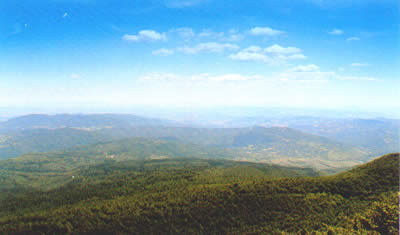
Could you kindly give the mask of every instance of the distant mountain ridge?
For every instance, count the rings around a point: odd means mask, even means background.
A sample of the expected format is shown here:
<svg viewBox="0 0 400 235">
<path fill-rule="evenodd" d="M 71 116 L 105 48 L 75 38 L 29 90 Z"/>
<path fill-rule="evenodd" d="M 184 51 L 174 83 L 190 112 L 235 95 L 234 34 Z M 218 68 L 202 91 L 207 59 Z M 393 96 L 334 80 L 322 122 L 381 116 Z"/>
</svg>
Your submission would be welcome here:
<svg viewBox="0 0 400 235">
<path fill-rule="evenodd" d="M 311 116 L 293 116 L 271 117 L 255 116 L 253 117 L 238 117 L 226 120 L 220 125 L 232 128 L 259 125 L 266 127 L 285 126 L 311 134 L 327 137 L 331 139 L 339 142 L 364 148 L 371 152 L 372 155 L 381 155 L 400 151 L 400 119 L 376 118 L 334 118 Z"/>
<path fill-rule="evenodd" d="M 283 124 L 287 123 L 289 127 L 261 126 L 238 128 L 199 128 L 182 126 L 179 122 L 121 114 L 93 114 L 85 115 L 61 114 L 59 115 L 30 115 L 16 118 L 0 123 L 0 159 L 13 157 L 27 153 L 63 150 L 85 145 L 100 143 L 106 141 L 115 141 L 133 137 L 167 140 L 216 148 L 230 153 L 230 159 L 259 162 L 270 162 L 283 165 L 313 167 L 320 169 L 337 168 L 346 168 L 369 160 L 377 153 L 395 151 L 398 147 L 398 134 L 394 120 L 356 120 L 350 123 L 345 120 L 332 120 L 303 117 L 280 120 Z M 272 120 L 269 124 L 277 125 Z M 389 123 L 394 123 L 392 127 Z"/>
<path fill-rule="evenodd" d="M 0 129 L 9 131 L 16 130 L 22 130 L 42 128 L 54 129 L 59 128 L 103 128 L 110 127 L 133 126 L 149 126 L 170 125 L 175 122 L 170 121 L 144 117 L 128 114 L 57 114 L 53 115 L 39 114 L 32 114 L 24 116 L 12 118 L 4 122 L 0 122 Z"/>
</svg>

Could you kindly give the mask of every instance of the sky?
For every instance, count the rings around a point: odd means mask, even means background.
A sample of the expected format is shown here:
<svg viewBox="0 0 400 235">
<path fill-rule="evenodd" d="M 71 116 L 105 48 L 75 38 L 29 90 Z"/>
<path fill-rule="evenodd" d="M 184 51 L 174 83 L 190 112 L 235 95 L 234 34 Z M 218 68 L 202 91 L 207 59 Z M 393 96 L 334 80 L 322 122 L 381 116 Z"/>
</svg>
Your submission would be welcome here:
<svg viewBox="0 0 400 235">
<path fill-rule="evenodd" d="M 392 110 L 400 108 L 400 60 L 399 35 L 400 17 L 398 0 L 284 0 L 280 1 L 188 0 L 20 0 L 0 2 L 0 107 L 45 107 L 56 110 L 65 107 L 132 107 L 136 105 L 167 107 L 213 107 L 234 106 L 357 109 L 368 111 Z"/>
</svg>

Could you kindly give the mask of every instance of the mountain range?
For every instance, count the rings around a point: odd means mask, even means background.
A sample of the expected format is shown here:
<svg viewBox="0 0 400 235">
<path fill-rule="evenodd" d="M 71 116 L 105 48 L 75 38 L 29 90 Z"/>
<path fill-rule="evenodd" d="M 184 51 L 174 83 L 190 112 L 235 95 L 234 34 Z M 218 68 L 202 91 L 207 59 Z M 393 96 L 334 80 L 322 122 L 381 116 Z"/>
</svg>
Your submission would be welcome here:
<svg viewBox="0 0 400 235">
<path fill-rule="evenodd" d="M 228 159 L 259 162 L 275 163 L 290 166 L 298 166 L 313 167 L 319 169 L 344 169 L 371 160 L 374 156 L 397 151 L 399 142 L 398 121 L 389 119 L 370 120 L 326 119 L 320 119 L 309 117 L 298 117 L 274 119 L 258 119 L 260 126 L 233 128 L 208 128 L 190 127 L 174 121 L 142 117 L 134 115 L 106 114 L 79 115 L 67 114 L 57 115 L 30 115 L 10 119 L 4 122 L 0 122 L 0 160 L 18 156 L 22 154 L 67 150 L 82 146 L 121 140 L 133 137 L 180 142 L 184 144 L 193 144 L 216 149 L 220 152 L 224 152 Z"/>
</svg>

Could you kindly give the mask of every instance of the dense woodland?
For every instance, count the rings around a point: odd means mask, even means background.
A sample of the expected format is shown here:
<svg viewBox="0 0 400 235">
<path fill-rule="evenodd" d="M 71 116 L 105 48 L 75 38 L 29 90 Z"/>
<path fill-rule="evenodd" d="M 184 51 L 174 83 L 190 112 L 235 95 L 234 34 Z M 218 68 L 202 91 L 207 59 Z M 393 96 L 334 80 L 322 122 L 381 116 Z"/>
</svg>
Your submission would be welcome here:
<svg viewBox="0 0 400 235">
<path fill-rule="evenodd" d="M 309 233 L 348 234 L 398 234 L 399 154 L 390 154 L 346 172 L 331 176 L 320 176 L 311 169 L 279 167 L 279 166 L 221 160 L 211 160 L 191 158 L 143 159 L 118 161 L 111 159 L 85 167 L 72 168 L 64 174 L 70 178 L 60 186 L 55 182 L 48 181 L 47 186 L 53 184 L 58 186 L 45 188 L 39 185 L 19 184 L 3 189 L 0 201 L 0 233 L 11 234 L 58 234 L 62 233 L 85 234 L 111 233 L 130 234 L 200 233 L 213 234 L 279 234 L 292 233 L 305 234 Z M 41 172 L 23 170 L 36 181 L 39 173 L 44 181 L 51 176 Z M 3 175 L 2 184 L 7 184 L 7 176 Z"/>
</svg>

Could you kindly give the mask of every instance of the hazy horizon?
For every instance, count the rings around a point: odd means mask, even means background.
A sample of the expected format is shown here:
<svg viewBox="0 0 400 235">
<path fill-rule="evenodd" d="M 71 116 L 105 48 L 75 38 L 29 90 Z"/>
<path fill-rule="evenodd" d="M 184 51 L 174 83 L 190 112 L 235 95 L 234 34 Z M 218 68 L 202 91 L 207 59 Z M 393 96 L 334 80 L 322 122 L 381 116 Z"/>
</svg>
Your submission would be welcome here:
<svg viewBox="0 0 400 235">
<path fill-rule="evenodd" d="M 348 118 L 373 119 L 379 118 L 400 119 L 400 112 L 393 110 L 376 110 L 372 111 L 353 108 L 344 109 L 324 108 L 326 109 L 310 108 L 282 107 L 232 106 L 201 107 L 157 106 L 134 106 L 129 108 L 107 107 L 94 107 L 90 108 L 74 107 L 61 107 L 57 108 L 35 107 L 16 107 L 10 108 L 0 107 L 0 121 L 4 121 L 11 118 L 22 116 L 35 114 L 52 115 L 71 114 L 69 115 L 110 114 L 126 114 L 154 118 L 174 120 L 194 120 L 198 121 L 213 120 L 221 120 L 229 118 L 246 118 L 244 117 L 263 118 L 298 117 L 302 116 L 326 118 L 335 118 L 344 119 Z"/>
</svg>

